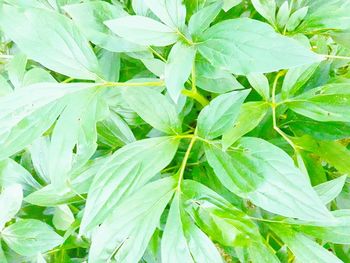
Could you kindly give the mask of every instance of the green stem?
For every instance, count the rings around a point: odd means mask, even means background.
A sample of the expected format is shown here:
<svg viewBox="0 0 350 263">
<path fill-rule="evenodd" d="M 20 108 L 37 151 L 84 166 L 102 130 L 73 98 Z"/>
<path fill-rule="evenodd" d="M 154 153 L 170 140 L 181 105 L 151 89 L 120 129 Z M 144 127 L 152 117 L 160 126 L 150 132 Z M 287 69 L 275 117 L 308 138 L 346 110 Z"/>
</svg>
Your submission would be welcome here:
<svg viewBox="0 0 350 263">
<path fill-rule="evenodd" d="M 195 100 L 199 102 L 203 107 L 209 104 L 209 101 L 202 95 L 197 91 L 194 92 L 191 90 L 192 91 L 188 90 L 184 89 L 183 91 L 182 89 L 182 94 Z"/>
<path fill-rule="evenodd" d="M 323 57 L 330 59 L 337 59 L 350 60 L 350 57 L 346 56 L 329 55 L 324 55 L 322 54 Z"/>
<path fill-rule="evenodd" d="M 164 62 L 166 63 L 167 61 L 163 56 L 150 46 L 148 47 L 152 53 Z"/>
<path fill-rule="evenodd" d="M 106 87 L 134 87 L 151 86 L 164 86 L 164 81 L 159 81 L 155 82 L 107 82 L 101 83 L 101 85 L 99 86 Z"/>
<path fill-rule="evenodd" d="M 177 187 L 177 191 L 180 191 L 181 189 L 181 184 L 184 174 L 187 162 L 192 149 L 195 142 L 197 138 L 196 134 L 196 130 L 194 136 L 193 134 L 190 143 L 187 149 L 183 160 L 182 161 L 179 172 L 179 175 Z"/>
<path fill-rule="evenodd" d="M 277 73 L 276 77 L 275 77 L 272 89 L 272 103 L 271 103 L 273 122 L 273 126 L 274 130 L 282 136 L 290 145 L 297 153 L 297 148 L 287 135 L 279 128 L 277 124 L 276 109 L 278 105 L 276 103 L 276 90 L 279 78 L 283 76 L 284 75 L 284 71 L 279 71 L 281 72 Z"/>
</svg>

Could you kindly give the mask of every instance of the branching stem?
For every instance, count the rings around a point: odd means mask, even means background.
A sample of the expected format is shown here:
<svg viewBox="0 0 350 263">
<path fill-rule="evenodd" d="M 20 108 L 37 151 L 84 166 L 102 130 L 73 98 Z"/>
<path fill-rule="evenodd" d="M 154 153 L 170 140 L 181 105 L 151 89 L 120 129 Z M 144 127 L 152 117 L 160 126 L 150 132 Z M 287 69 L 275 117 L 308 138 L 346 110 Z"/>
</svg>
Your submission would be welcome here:
<svg viewBox="0 0 350 263">
<path fill-rule="evenodd" d="M 297 151 L 297 147 L 295 145 L 285 133 L 279 128 L 277 124 L 276 109 L 278 105 L 277 103 L 276 105 L 276 90 L 279 78 L 283 76 L 284 72 L 282 71 L 280 71 L 276 76 L 273 83 L 272 92 L 272 101 L 271 106 L 272 110 L 273 126 L 274 130 L 284 138 L 290 145 L 295 151 Z"/>
</svg>

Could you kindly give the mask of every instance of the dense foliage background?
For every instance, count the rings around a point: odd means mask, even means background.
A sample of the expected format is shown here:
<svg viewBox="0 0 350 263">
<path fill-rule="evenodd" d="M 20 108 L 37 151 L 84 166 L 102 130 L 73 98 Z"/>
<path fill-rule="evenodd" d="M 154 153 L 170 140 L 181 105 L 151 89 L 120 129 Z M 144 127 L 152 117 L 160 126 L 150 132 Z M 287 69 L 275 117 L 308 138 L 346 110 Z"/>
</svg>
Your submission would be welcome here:
<svg viewBox="0 0 350 263">
<path fill-rule="evenodd" d="M 149 263 L 289 262 L 322 263 L 350 262 L 350 163 L 350 0 L 116 0 L 106 1 L 52 0 L 0 0 L 0 262 L 94 262 Z"/>
</svg>

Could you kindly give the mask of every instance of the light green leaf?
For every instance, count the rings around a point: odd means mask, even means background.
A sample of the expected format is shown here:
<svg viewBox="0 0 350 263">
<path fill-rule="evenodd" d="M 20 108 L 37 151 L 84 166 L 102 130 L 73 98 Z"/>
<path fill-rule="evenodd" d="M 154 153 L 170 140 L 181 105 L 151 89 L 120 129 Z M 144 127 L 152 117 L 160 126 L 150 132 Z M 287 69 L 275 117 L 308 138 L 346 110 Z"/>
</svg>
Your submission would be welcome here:
<svg viewBox="0 0 350 263">
<path fill-rule="evenodd" d="M 323 0 L 317 1 L 307 0 L 306 3 L 309 7 L 309 11 L 302 24 L 298 29 L 298 31 L 305 32 L 305 31 L 312 32 L 323 29 L 326 30 L 330 29 L 337 30 L 349 29 L 350 17 L 348 11 L 350 7 L 350 2 L 342 0 Z"/>
<path fill-rule="evenodd" d="M 345 210 L 337 210 L 332 212 L 337 221 L 331 223 L 329 222 L 319 223 L 321 222 L 292 222 L 295 230 L 299 232 L 303 232 L 308 235 L 315 237 L 324 241 L 333 243 L 338 244 L 350 244 L 350 233 L 349 229 L 350 223 L 349 224 L 350 214 L 350 210 L 343 209 Z"/>
<path fill-rule="evenodd" d="M 170 163 L 177 149 L 179 142 L 171 137 L 159 137 L 139 141 L 129 144 L 120 149 L 113 154 L 96 175 L 89 191 L 84 215 L 80 229 L 81 233 L 85 233 L 103 221 L 106 216 L 124 199 L 146 183 Z"/>
<path fill-rule="evenodd" d="M 240 110 L 237 118 L 232 127 L 223 134 L 222 141 L 223 148 L 226 150 L 228 148 L 238 139 L 255 128 L 262 120 L 265 116 L 269 108 L 269 106 L 266 102 L 261 101 L 257 102 L 248 102 L 243 104 Z"/>
<path fill-rule="evenodd" d="M 201 9 L 197 12 L 191 16 L 188 27 L 189 31 L 192 36 L 195 36 L 202 33 L 202 32 L 208 28 L 215 18 L 219 13 L 223 5 L 223 1 L 217 1 L 210 5 Z"/>
<path fill-rule="evenodd" d="M 167 222 L 164 231 L 162 238 L 162 262 L 175 262 L 188 262 L 219 263 L 223 262 L 220 255 L 215 246 L 212 242 L 191 220 L 185 213 L 182 207 L 179 193 L 177 192 L 172 202 L 168 216 Z"/>
<path fill-rule="evenodd" d="M 284 28 L 288 21 L 290 14 L 290 10 L 288 1 L 284 1 L 282 5 L 280 7 L 277 13 L 276 20 L 276 22 L 279 27 L 280 28 Z"/>
<path fill-rule="evenodd" d="M 257 12 L 267 20 L 270 24 L 274 25 L 275 23 L 276 8 L 276 4 L 275 0 L 252 0 L 252 3 Z"/>
<path fill-rule="evenodd" d="M 21 53 L 17 53 L 13 58 L 8 65 L 8 72 L 9 78 L 11 82 L 15 88 L 20 88 L 22 85 L 25 73 L 26 66 L 27 62 L 27 56 Z"/>
<path fill-rule="evenodd" d="M 75 169 L 80 166 L 84 165 L 89 158 L 93 155 L 97 147 L 97 137 L 96 122 L 100 119 L 99 112 L 98 90 L 94 89 L 83 91 L 69 97 L 67 105 L 56 124 L 51 137 L 51 141 L 49 149 L 49 153 L 50 159 L 48 165 L 50 182 L 58 187 L 56 188 L 65 187 L 69 180 L 68 176 L 71 169 Z M 76 146 L 76 155 L 73 154 L 73 150 Z"/>
<path fill-rule="evenodd" d="M 123 92 L 123 97 L 132 109 L 144 120 L 155 128 L 166 133 L 170 134 L 174 134 L 181 133 L 181 122 L 177 114 L 175 106 L 163 95 L 159 92 L 155 90 L 145 87 L 141 87 L 136 89 L 125 89 Z"/>
<path fill-rule="evenodd" d="M 161 254 L 162 262 L 167 263 L 175 263 L 180 262 L 189 263 L 193 263 L 194 261 L 192 258 L 191 254 L 186 238 L 184 234 L 183 225 L 181 221 L 180 201 L 180 197 L 177 191 L 170 207 L 168 216 L 167 221 L 162 238 L 161 249 Z"/>
<path fill-rule="evenodd" d="M 248 94 L 249 94 L 250 90 L 246 90 L 242 91 L 235 91 L 221 95 L 212 100 L 209 105 L 204 108 L 201 112 L 198 117 L 198 123 L 197 127 L 198 131 L 198 135 L 206 138 L 211 139 L 215 138 L 221 135 L 227 131 L 231 127 L 235 121 L 239 113 L 240 108 Z"/>
<path fill-rule="evenodd" d="M 39 253 L 45 252 L 59 245 L 63 242 L 63 238 L 56 233 L 49 225 L 38 220 L 32 219 L 23 219 L 11 225 L 3 230 L 2 235 L 3 239 L 9 247 L 17 253 L 24 256 L 33 256 Z"/>
<path fill-rule="evenodd" d="M 140 45 L 135 44 L 113 34 L 104 23 L 104 21 L 118 18 L 128 16 L 128 13 L 124 11 L 121 5 L 112 5 L 103 1 L 96 1 L 92 2 L 88 2 L 64 6 L 64 10 L 73 18 L 73 20 L 82 31 L 87 38 L 95 44 L 108 50 L 114 52 L 133 52 L 146 50 L 146 48 Z"/>
<path fill-rule="evenodd" d="M 0 76 L 0 97 L 4 96 L 12 92 L 13 92 L 13 90 L 11 86 L 7 80 L 1 75 Z"/>
<path fill-rule="evenodd" d="M 137 15 L 146 16 L 148 16 L 147 15 L 149 11 L 148 7 L 144 0 L 132 0 L 132 6 L 134 11 Z"/>
<path fill-rule="evenodd" d="M 169 94 L 176 104 L 178 100 L 182 89 L 184 89 L 184 84 L 188 79 L 189 75 L 190 75 L 196 52 L 196 48 L 192 46 L 188 46 L 188 45 L 181 42 L 177 42 L 172 48 L 169 55 L 167 62 L 165 66 L 165 83 Z"/>
<path fill-rule="evenodd" d="M 291 68 L 308 64 L 322 60 L 323 58 L 310 51 L 301 45 L 295 40 L 279 35 L 269 26 L 265 23 L 259 21 L 246 18 L 228 20 L 218 23 L 205 31 L 200 38 L 202 42 L 198 44 L 199 52 L 215 66 L 229 71 L 236 74 L 263 73 L 272 72 L 281 69 Z"/>
<path fill-rule="evenodd" d="M 269 82 L 266 76 L 262 74 L 256 73 L 252 73 L 247 75 L 247 78 L 252 87 L 255 89 L 264 100 L 268 100 L 270 96 L 270 93 Z"/>
<path fill-rule="evenodd" d="M 103 120 L 97 123 L 98 138 L 98 142 L 101 144 L 106 145 L 110 147 L 123 146 L 126 144 L 136 141 L 135 137 L 132 131 L 125 121 L 118 114 L 113 111 L 110 111 L 110 114 Z"/>
<path fill-rule="evenodd" d="M 209 163 L 213 168 L 216 175 L 224 186 L 231 191 L 241 197 L 249 200 L 256 205 L 270 212 L 282 215 L 288 217 L 293 217 L 305 220 L 313 220 L 318 221 L 334 219 L 314 190 L 305 176 L 294 165 L 293 161 L 287 154 L 277 147 L 261 139 L 248 137 L 244 137 L 235 143 L 232 149 L 230 147 L 226 153 L 214 145 L 206 145 L 205 152 Z"/>
<path fill-rule="evenodd" d="M 22 188 L 25 193 L 28 193 L 33 191 L 39 188 L 40 186 L 37 182 L 28 171 L 19 164 L 13 160 L 9 158 L 1 161 L 0 162 L 0 185 L 4 187 L 8 187 L 17 184 L 21 185 Z"/>
<path fill-rule="evenodd" d="M 40 67 L 31 69 L 25 73 L 23 81 L 23 85 L 24 87 L 29 86 L 33 84 L 45 82 L 47 83 L 52 82 L 52 83 L 56 82 L 56 81 L 53 76 L 51 76 L 49 72 L 42 68 L 38 68 Z"/>
<path fill-rule="evenodd" d="M 230 10 L 233 7 L 241 3 L 243 1 L 241 0 L 223 0 L 223 5 L 222 9 L 226 12 Z"/>
<path fill-rule="evenodd" d="M 109 81 L 116 82 L 119 80 L 120 74 L 120 54 L 103 49 L 98 53 L 98 58 L 102 73 L 103 76 L 105 80 Z"/>
<path fill-rule="evenodd" d="M 299 9 L 293 13 L 291 15 L 286 25 L 286 27 L 288 31 L 292 31 L 296 29 L 297 27 L 305 17 L 308 11 L 308 7 L 304 7 Z"/>
<path fill-rule="evenodd" d="M 133 195 L 125 199 L 119 206 L 114 209 L 113 213 L 109 215 L 102 225 L 95 230 L 92 236 L 92 243 L 89 255 L 89 262 L 101 263 L 113 259 L 118 262 L 133 263 L 139 261 L 144 253 L 155 229 L 159 222 L 160 217 L 167 204 L 173 195 L 176 185 L 176 181 L 174 177 L 168 177 L 149 184 L 140 189 Z"/>
<path fill-rule="evenodd" d="M 350 122 L 350 90 L 347 83 L 335 83 L 333 84 L 328 84 L 324 86 L 312 89 L 292 99 L 288 103 L 289 108 L 296 112 L 300 114 L 319 121 L 335 121 Z"/>
<path fill-rule="evenodd" d="M 185 5 L 184 5 L 182 0 L 145 0 L 146 5 L 147 5 L 152 12 L 164 23 L 169 26 L 173 28 L 179 28 L 181 31 L 185 25 L 186 11 Z"/>
<path fill-rule="evenodd" d="M 293 253 L 298 261 L 303 262 L 310 262 L 310 258 L 311 259 L 316 262 L 321 263 L 330 263 L 328 262 L 337 263 L 342 263 L 342 261 L 335 256 L 329 251 L 324 248 L 314 241 L 308 238 L 304 235 L 295 231 L 287 226 L 276 224 L 271 226 L 272 230 L 281 238 L 283 242 L 287 244 L 287 245 Z"/>
<path fill-rule="evenodd" d="M 48 166 L 49 162 L 49 157 L 50 140 L 49 136 L 44 136 L 40 137 L 32 143 L 29 149 L 33 166 L 37 174 L 41 179 L 47 183 L 51 182 L 50 181 L 49 168 Z"/>
<path fill-rule="evenodd" d="M 6 260 L 6 256 L 2 248 L 1 241 L 0 239 L 0 262 L 7 263 L 8 263 L 7 258 Z"/>
<path fill-rule="evenodd" d="M 242 247 L 248 248 L 250 250 L 254 250 L 256 254 L 260 253 L 264 255 L 261 262 L 268 263 L 275 263 L 279 262 L 273 252 L 263 240 L 256 225 L 250 220 L 246 214 L 239 210 L 215 192 L 203 185 L 197 182 L 189 180 L 185 180 L 183 184 L 182 190 L 184 194 L 186 209 L 198 226 L 214 240 L 225 246 L 229 246 L 237 248 Z M 218 258 L 211 262 L 220 262 Z"/>
<path fill-rule="evenodd" d="M 129 16 L 106 21 L 104 23 L 116 34 L 125 39 L 134 43 L 143 45 L 166 46 L 172 44 L 176 42 L 178 38 L 177 32 L 165 25 L 157 21 L 150 18 L 139 16 Z"/>
<path fill-rule="evenodd" d="M 289 70 L 288 71 L 283 81 L 282 90 L 282 97 L 285 99 L 296 94 L 300 89 L 312 76 L 315 72 L 319 65 L 319 63 L 314 63 L 316 64 L 302 66 L 300 67 L 293 68 Z"/>
<path fill-rule="evenodd" d="M 339 195 L 343 188 L 347 177 L 346 175 L 340 177 L 315 186 L 314 189 L 321 199 L 324 204 L 327 204 L 333 200 Z"/>
<path fill-rule="evenodd" d="M 241 89 L 245 89 L 236 79 L 232 74 L 226 71 L 220 69 L 211 65 L 209 62 L 202 58 L 198 59 L 198 55 L 195 63 L 196 78 L 196 82 L 197 86 L 204 90 L 211 92 L 218 93 L 225 93 L 234 90 Z"/>
<path fill-rule="evenodd" d="M 70 206 L 64 205 L 60 205 L 56 207 L 54 212 L 52 222 L 56 229 L 65 231 L 68 230 L 71 225 L 74 221 L 74 216 L 72 212 L 69 207 Z"/>
<path fill-rule="evenodd" d="M 40 63 L 46 67 L 68 76 L 80 79 L 88 79 L 95 80 L 99 72 L 99 68 L 97 59 L 87 41 L 75 26 L 70 19 L 55 12 L 43 9 L 29 9 L 22 10 L 7 5 L 3 5 L 0 10 L 0 26 L 7 36 L 14 41 L 25 54 L 30 58 Z"/>
<path fill-rule="evenodd" d="M 6 187 L 4 187 L 0 195 L 0 205 L 1 209 L 0 214 L 0 231 L 2 230 L 5 225 L 5 223 L 12 219 L 17 213 L 20 210 L 22 203 L 23 196 L 22 189 L 21 185 L 17 184 L 13 184 L 13 185 Z"/>
</svg>

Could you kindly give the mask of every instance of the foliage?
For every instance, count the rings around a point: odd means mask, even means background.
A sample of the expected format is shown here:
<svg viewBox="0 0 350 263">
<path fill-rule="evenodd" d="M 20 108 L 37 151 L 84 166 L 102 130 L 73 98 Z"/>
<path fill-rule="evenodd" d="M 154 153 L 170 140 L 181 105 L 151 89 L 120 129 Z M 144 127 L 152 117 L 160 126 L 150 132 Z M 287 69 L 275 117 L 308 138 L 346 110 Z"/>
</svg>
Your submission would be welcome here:
<svg viewBox="0 0 350 263">
<path fill-rule="evenodd" d="M 350 262 L 350 141 L 350 0 L 113 0 L 109 1 L 47 0 L 1 0 L 0 8 L 0 262 L 80 262 L 167 263 L 188 262 L 209 263 L 232 262 L 322 262 L 327 263 Z"/>
</svg>

